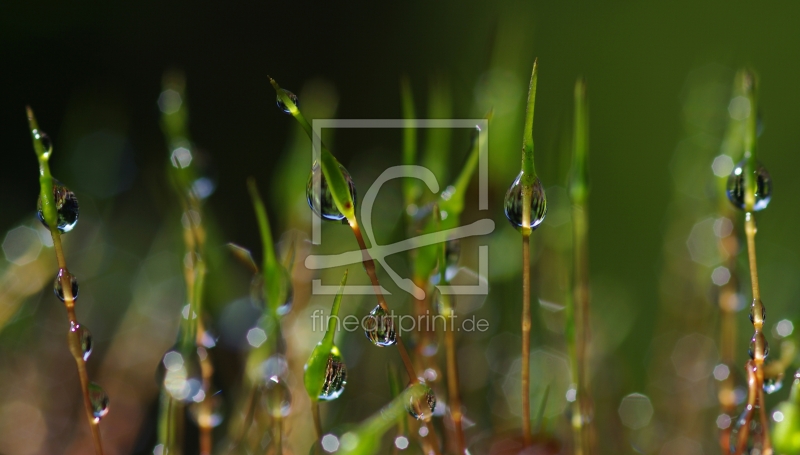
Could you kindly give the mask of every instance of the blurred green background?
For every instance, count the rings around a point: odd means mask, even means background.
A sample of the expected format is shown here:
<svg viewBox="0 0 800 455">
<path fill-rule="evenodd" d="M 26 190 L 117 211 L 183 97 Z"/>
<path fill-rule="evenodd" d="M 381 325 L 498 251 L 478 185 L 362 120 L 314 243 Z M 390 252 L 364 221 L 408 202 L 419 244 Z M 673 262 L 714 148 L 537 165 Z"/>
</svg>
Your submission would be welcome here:
<svg viewBox="0 0 800 455">
<path fill-rule="evenodd" d="M 514 427 L 513 412 L 497 408 L 514 355 L 518 356 L 519 267 L 514 249 L 519 239 L 502 216 L 502 195 L 518 171 L 524 101 L 531 64 L 538 57 L 540 71 L 535 120 L 536 168 L 550 196 L 550 216 L 534 237 L 536 252 L 534 295 L 551 303 L 562 304 L 569 246 L 569 203 L 565 195 L 573 84 L 580 75 L 588 79 L 590 106 L 590 264 L 593 283 L 597 422 L 605 452 L 715 453 L 716 392 L 708 374 L 681 376 L 676 355 L 682 337 L 697 333 L 716 344 L 717 324 L 710 272 L 720 263 L 715 250 L 691 251 L 686 246 L 694 225 L 717 216 L 719 194 L 711 164 L 723 144 L 734 72 L 751 65 L 760 75 L 760 158 L 774 177 L 774 197 L 769 209 L 758 215 L 761 283 L 770 328 L 781 318 L 800 322 L 793 304 L 799 293 L 800 244 L 795 228 L 800 218 L 792 203 L 800 185 L 790 174 L 800 166 L 800 129 L 793 126 L 800 113 L 798 6 L 793 2 L 512 2 L 313 3 L 309 2 L 8 2 L 0 4 L 0 127 L 4 160 L 0 170 L 4 233 L 20 225 L 32 226 L 39 183 L 23 106 L 33 107 L 44 130 L 54 139 L 53 174 L 77 193 L 83 216 L 75 233 L 69 236 L 72 266 L 89 296 L 78 314 L 90 320 L 101 360 L 139 289 L 142 271 L 151 266 L 151 284 L 180 278 L 180 219 L 164 173 L 168 155 L 159 123 L 158 99 L 163 72 L 176 67 L 186 73 L 191 135 L 217 188 L 204 207 L 214 215 L 219 242 L 232 241 L 258 251 L 260 243 L 244 179 L 256 176 L 268 202 L 274 231 L 307 227 L 312 212 L 292 209 L 304 189 L 311 149 L 290 118 L 277 110 L 267 74 L 300 96 L 300 103 L 321 118 L 401 118 L 399 79 L 406 74 L 413 86 L 419 118 L 427 118 L 428 99 L 444 86 L 451 99 L 453 118 L 481 118 L 489 107 L 496 113 L 490 128 L 490 215 L 499 226 L 489 242 L 491 295 L 479 313 L 494 325 L 487 337 L 462 340 L 461 363 L 489 372 L 464 392 L 475 441 Z M 52 389 L 58 377 L 47 364 L 57 358 L 73 376 L 62 334 L 63 312 L 47 290 L 27 296 L 0 333 L 2 378 L 35 378 Z M 361 193 L 386 166 L 400 163 L 401 143 L 397 131 L 337 132 L 332 149 L 353 174 Z M 352 391 L 373 380 L 366 404 L 344 419 L 340 402 L 332 405 L 331 420 L 361 421 L 388 397 L 380 354 L 351 364 Z M 75 429 L 52 416 L 72 414 L 70 400 L 54 408 L 36 401 L 22 415 L 45 421 L 44 431 L 30 436 L 45 441 L 25 453 L 66 453 L 81 445 L 63 446 Z M 651 397 L 657 415 L 644 430 L 631 430 L 620 423 L 618 409 L 621 397 L 638 391 Z M 544 309 L 535 313 L 534 348 L 558 356 L 564 350 L 558 322 Z M 150 301 L 148 317 L 170 337 L 182 304 L 178 300 L 162 305 Z M 247 274 L 241 269 L 228 290 L 210 293 L 215 315 L 246 294 Z M 26 394 L 13 387 L 0 394 L 0 427 L 10 428 Z M 135 438 L 123 440 L 119 453 L 149 453 L 155 428 L 136 420 Z M 378 200 L 390 220 L 376 225 L 382 244 L 402 208 L 396 197 L 384 193 Z M 467 133 L 453 132 L 448 181 L 461 166 L 467 147 Z M 738 356 L 744 361 L 751 326 L 741 312 Z M 508 352 L 509 365 L 490 365 L 483 353 Z M 716 240 L 699 226 L 700 249 Z M 717 349 L 713 345 L 701 360 L 714 367 Z M 143 416 L 154 415 L 153 396 L 141 406 Z M 220 382 L 236 384 L 236 363 Z M 53 269 L 50 249 L 36 260 Z M 682 400 L 697 403 L 687 409 L 669 405 Z M 471 208 L 463 220 L 487 216 Z M 351 307 L 353 313 L 370 309 L 366 302 Z M 156 358 L 168 343 L 152 347 Z M 360 347 L 343 347 L 354 358 Z M 78 390 L 63 385 L 64 395 Z"/>
</svg>

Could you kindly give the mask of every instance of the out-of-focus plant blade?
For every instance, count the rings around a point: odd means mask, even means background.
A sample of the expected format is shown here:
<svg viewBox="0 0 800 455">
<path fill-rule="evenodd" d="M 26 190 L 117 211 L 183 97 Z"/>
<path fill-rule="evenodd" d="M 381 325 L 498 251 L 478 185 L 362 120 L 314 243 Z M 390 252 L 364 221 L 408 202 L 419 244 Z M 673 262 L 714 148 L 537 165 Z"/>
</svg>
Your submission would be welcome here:
<svg viewBox="0 0 800 455">
<path fill-rule="evenodd" d="M 464 208 L 466 190 L 478 164 L 480 149 L 486 146 L 487 134 L 478 134 L 477 139 L 473 142 L 472 147 L 464 166 L 454 184 L 441 193 L 435 203 L 442 214 L 441 229 L 451 229 L 457 227 Z M 413 266 L 415 276 L 421 278 L 427 278 L 435 267 L 437 260 L 437 245 L 430 245 L 417 250 Z M 440 230 L 432 216 L 421 232 L 423 234 L 432 233 Z M 491 110 L 485 117 L 490 122 L 492 117 Z M 446 241 L 443 235 L 441 241 Z"/>
<path fill-rule="evenodd" d="M 251 251 L 245 248 L 233 243 L 228 242 L 227 246 L 235 257 L 243 264 L 246 266 L 255 274 L 259 273 L 259 269 L 253 258 Z"/>
<path fill-rule="evenodd" d="M 418 400 L 426 394 L 426 386 L 419 384 L 413 384 L 380 410 L 352 431 L 347 432 L 340 437 L 339 455 L 370 455 L 378 453 L 381 439 L 384 433 L 396 423 L 399 418 L 407 413 L 405 405 L 413 400 Z"/>
<path fill-rule="evenodd" d="M 570 184 L 569 188 L 571 198 L 574 204 L 583 204 L 587 198 L 589 189 L 588 184 L 588 112 L 586 96 L 586 84 L 585 80 L 581 78 L 576 82 L 575 91 L 574 135 L 573 140 L 573 160 L 570 178 Z"/>
<path fill-rule="evenodd" d="M 407 77 L 401 78 L 401 94 L 403 117 L 406 121 L 403 133 L 403 150 L 402 163 L 405 165 L 412 165 L 416 164 L 417 154 L 417 129 L 412 125 L 412 121 L 416 118 L 416 113 L 413 96 L 413 92 Z M 405 178 L 403 181 L 403 190 L 405 207 L 416 203 L 420 195 L 420 188 L 418 180 L 413 178 Z"/>
<path fill-rule="evenodd" d="M 796 373 L 791 389 L 789 400 L 783 402 L 778 405 L 776 411 L 773 415 L 778 413 L 782 414 L 782 420 L 776 420 L 772 434 L 772 441 L 777 453 L 792 455 L 800 454 L 800 381 Z"/>
<path fill-rule="evenodd" d="M 258 224 L 263 248 L 263 260 L 262 270 L 265 289 L 265 296 L 270 313 L 277 314 L 277 310 L 283 303 L 286 297 L 289 284 L 283 279 L 276 279 L 276 277 L 283 277 L 286 275 L 276 257 L 273 244 L 273 239 L 265 207 L 259 193 L 254 179 L 250 178 L 247 182 Z"/>
<path fill-rule="evenodd" d="M 449 178 L 447 171 L 449 166 L 452 130 L 448 128 L 426 128 L 425 133 L 425 145 L 423 150 L 422 165 L 431 171 L 441 181 L 445 181 Z M 452 119 L 452 97 L 449 85 L 443 78 L 435 78 L 430 82 L 428 112 L 428 119 Z"/>
</svg>

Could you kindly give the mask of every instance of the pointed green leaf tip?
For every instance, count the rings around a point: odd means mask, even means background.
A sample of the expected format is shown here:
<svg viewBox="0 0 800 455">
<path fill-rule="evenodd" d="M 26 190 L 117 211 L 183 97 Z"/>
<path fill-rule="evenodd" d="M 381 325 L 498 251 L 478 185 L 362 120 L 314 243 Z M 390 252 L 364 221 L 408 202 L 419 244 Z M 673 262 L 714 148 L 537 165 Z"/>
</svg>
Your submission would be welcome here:
<svg viewBox="0 0 800 455">
<path fill-rule="evenodd" d="M 321 147 L 320 156 L 320 165 L 324 176 L 337 208 L 348 220 L 352 224 L 355 220 L 355 205 L 352 199 L 347 181 L 340 169 L 340 164 L 327 148 L 320 140 Z M 311 126 L 305 118 L 297 106 L 288 95 L 286 91 L 282 89 L 274 79 L 270 78 L 270 82 L 276 92 L 277 96 L 287 107 L 292 116 L 299 122 L 301 126 L 312 141 L 314 134 Z"/>
<path fill-rule="evenodd" d="M 588 105 L 586 97 L 586 80 L 580 77 L 575 84 L 574 101 L 575 103 L 573 135 L 573 158 L 569 184 L 570 196 L 574 204 L 583 205 L 588 195 L 588 167 L 587 163 L 588 159 Z"/>
<path fill-rule="evenodd" d="M 48 162 L 51 155 L 52 149 L 46 149 L 43 142 L 44 134 L 39 128 L 38 123 L 32 110 L 29 106 L 25 106 L 33 143 L 33 147 L 38 160 L 40 172 L 40 197 L 42 201 L 42 209 L 45 221 L 50 228 L 52 235 L 59 235 L 57 227 L 57 212 L 53 190 L 53 179 L 50 171 Z"/>
<path fill-rule="evenodd" d="M 748 100 L 750 105 L 750 111 L 745 129 L 744 146 L 744 151 L 745 167 L 743 170 L 745 192 L 744 193 L 744 210 L 747 212 L 753 212 L 756 201 L 755 199 L 758 191 L 757 185 L 757 179 L 754 177 L 758 168 L 757 151 L 757 119 L 758 115 L 757 100 L 757 77 L 754 71 L 747 69 L 740 72 L 740 78 L 744 93 Z"/>
<path fill-rule="evenodd" d="M 521 169 L 523 173 L 523 177 L 522 181 L 523 185 L 528 187 L 532 185 L 535 177 L 533 129 L 534 112 L 538 75 L 538 59 L 534 61 L 529 87 L 529 91 L 527 100 L 523 139 L 522 162 Z"/>
<path fill-rule="evenodd" d="M 307 392 L 312 401 L 318 401 L 325 385 L 327 374 L 329 359 L 332 355 L 339 357 L 341 355 L 338 349 L 334 344 L 334 337 L 338 320 L 338 315 L 342 298 L 344 287 L 347 281 L 348 271 L 346 270 L 341 281 L 339 289 L 334 299 L 329 317 L 327 319 L 327 326 L 325 334 L 323 338 L 316 346 L 312 352 L 304 368 L 304 384 Z M 321 328 L 321 321 L 325 318 L 319 318 Z M 315 320 L 315 327 L 318 321 Z"/>
</svg>

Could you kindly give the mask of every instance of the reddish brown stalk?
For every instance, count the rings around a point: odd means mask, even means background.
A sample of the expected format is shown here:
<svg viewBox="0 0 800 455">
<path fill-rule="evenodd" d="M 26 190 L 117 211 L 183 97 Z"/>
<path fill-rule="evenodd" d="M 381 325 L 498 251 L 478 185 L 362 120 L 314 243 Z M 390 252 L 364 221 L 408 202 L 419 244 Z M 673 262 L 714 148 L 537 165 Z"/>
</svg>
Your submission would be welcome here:
<svg viewBox="0 0 800 455">
<path fill-rule="evenodd" d="M 531 326 L 530 303 L 530 230 L 523 232 L 523 302 L 521 330 L 522 334 L 522 363 L 521 367 L 522 411 L 523 439 L 526 447 L 530 446 L 532 442 L 530 416 L 530 337 Z"/>
<path fill-rule="evenodd" d="M 319 403 L 317 400 L 313 400 L 311 404 L 313 418 L 315 430 L 316 432 L 317 440 L 321 440 L 323 435 L 323 431 L 321 421 Z"/>
<path fill-rule="evenodd" d="M 379 304 L 384 311 L 388 313 L 391 312 L 382 293 L 376 272 L 376 268 L 373 259 L 370 257 L 358 223 L 354 219 L 349 222 L 362 253 L 362 259 L 364 267 L 370 279 Z M 402 340 L 399 330 L 396 334 L 396 344 L 411 384 L 419 382 L 419 379 L 415 372 L 414 368 L 405 346 Z"/>
<path fill-rule="evenodd" d="M 212 398 L 210 394 L 211 385 L 211 381 L 213 374 L 213 365 L 208 356 L 208 352 L 202 347 L 198 347 L 199 353 L 202 349 L 201 362 L 201 367 L 203 383 L 203 389 L 206 394 L 205 399 L 198 404 L 199 408 L 198 425 L 200 434 L 199 439 L 200 455 L 210 455 L 213 448 L 213 443 L 212 434 L 213 426 L 212 422 L 213 408 Z M 202 334 L 204 330 L 202 323 L 198 321 L 198 341 L 201 342 Z"/>
<path fill-rule="evenodd" d="M 68 333 L 68 343 L 70 351 L 76 363 L 80 381 L 85 411 L 91 430 L 95 451 L 99 455 L 103 454 L 101 438 L 99 427 L 99 419 L 94 416 L 88 388 L 89 381 L 79 337 L 78 332 L 70 329 Z M 72 291 L 71 275 L 68 271 L 60 237 L 56 226 L 51 226 L 50 229 L 59 268 L 63 271 L 60 278 L 63 291 L 65 306 L 70 323 L 70 327 L 78 327 L 78 322 L 75 311 L 75 301 Z"/>
<path fill-rule="evenodd" d="M 763 305 L 760 299 L 760 291 L 758 279 L 755 243 L 756 226 L 754 218 L 751 212 L 745 212 L 745 231 L 747 242 L 753 301 L 751 309 L 751 318 L 755 332 L 753 337 L 754 341 L 751 346 L 751 359 L 746 364 L 748 379 L 748 396 L 745 411 L 745 421 L 743 425 L 735 424 L 740 430 L 736 443 L 736 455 L 743 453 L 747 446 L 747 442 L 750 436 L 750 424 L 756 407 L 758 407 L 759 415 L 759 420 L 761 424 L 761 453 L 765 455 L 772 455 L 772 450 L 766 413 L 763 388 L 764 373 L 765 346 L 763 342 Z"/>
<path fill-rule="evenodd" d="M 453 422 L 456 439 L 456 445 L 458 453 L 462 455 L 466 452 L 466 445 L 462 422 L 461 402 L 460 399 L 457 360 L 455 348 L 455 333 L 452 326 L 449 330 L 446 326 L 444 332 L 445 338 L 447 373 L 447 379 L 450 401 L 449 406 L 451 418 Z"/>
</svg>

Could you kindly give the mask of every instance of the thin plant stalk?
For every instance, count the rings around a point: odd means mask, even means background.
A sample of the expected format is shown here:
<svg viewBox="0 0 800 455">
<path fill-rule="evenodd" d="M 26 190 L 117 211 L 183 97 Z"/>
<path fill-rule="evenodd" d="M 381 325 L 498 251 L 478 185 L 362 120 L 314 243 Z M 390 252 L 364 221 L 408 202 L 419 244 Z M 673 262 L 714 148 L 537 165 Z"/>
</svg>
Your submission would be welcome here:
<svg viewBox="0 0 800 455">
<path fill-rule="evenodd" d="M 198 420 L 198 425 L 200 432 L 199 441 L 200 455 L 210 455 L 213 448 L 213 427 L 212 423 L 213 407 L 210 392 L 212 384 L 211 383 L 214 370 L 213 365 L 209 358 L 207 350 L 203 347 L 198 347 L 198 351 L 201 361 L 200 361 L 203 384 L 203 389 L 205 394 L 205 399 L 196 405 L 199 405 Z M 198 344 L 202 344 L 204 329 L 202 321 L 198 321 Z"/>
<path fill-rule="evenodd" d="M 462 416 L 459 380 L 455 341 L 455 333 L 453 325 L 454 319 L 454 302 L 449 295 L 440 294 L 442 305 L 441 311 L 445 317 L 444 337 L 446 356 L 447 384 L 449 400 L 450 415 L 453 422 L 457 452 L 462 455 L 466 452 L 466 445 L 462 422 Z M 441 242 L 439 250 L 439 282 L 443 285 L 447 285 L 446 274 L 446 242 Z M 441 225 L 441 213 L 438 206 L 434 206 L 434 215 L 437 222 Z M 446 327 L 449 320 L 450 328 Z"/>
<path fill-rule="evenodd" d="M 370 256 L 358 223 L 354 214 L 352 219 L 348 218 L 348 222 L 356 238 L 362 253 L 362 262 L 371 282 L 379 304 L 384 311 L 389 314 L 390 310 L 381 290 L 376 271 L 374 261 Z M 419 382 L 419 381 L 407 350 L 402 340 L 401 334 L 397 331 L 396 338 L 396 344 L 411 384 Z"/>
<path fill-rule="evenodd" d="M 197 350 L 200 358 L 203 391 L 206 397 L 198 406 L 199 450 L 200 455 L 210 455 L 213 445 L 211 421 L 213 412 L 210 392 L 214 368 L 208 353 L 199 351 L 197 346 L 202 346 L 204 332 L 201 321 L 205 278 L 207 271 L 205 260 L 205 242 L 207 234 L 202 224 L 195 219 L 194 212 L 202 219 L 201 202 L 192 186 L 196 170 L 192 167 L 179 167 L 174 165 L 168 167 L 172 184 L 183 212 L 184 221 L 183 238 L 186 255 L 190 260 L 185 262 L 184 277 L 189 308 L 188 316 L 183 322 L 180 343 L 183 350 Z M 187 124 L 188 110 L 184 101 L 177 110 L 162 116 L 162 127 L 170 149 L 177 143 L 189 143 Z M 184 100 L 185 79 L 181 73 L 166 73 L 164 80 L 165 88 L 176 90 Z M 181 412 L 167 412 L 173 420 L 182 418 L 183 405 L 171 400 L 167 407 L 177 407 Z M 173 450 L 172 444 L 177 443 L 172 438 L 172 432 L 167 432 L 170 444 L 165 444 L 167 450 Z"/>
<path fill-rule="evenodd" d="M 522 338 L 521 388 L 522 402 L 522 429 L 525 446 L 530 446 L 532 442 L 530 414 L 530 339 L 531 325 L 530 302 L 531 283 L 530 278 L 530 236 L 532 232 L 531 225 L 531 211 L 532 187 L 535 177 L 533 153 L 533 124 L 536 89 L 538 77 L 537 61 L 534 61 L 527 103 L 523 140 L 522 163 L 522 194 L 523 198 L 522 225 L 523 294 L 521 330 Z"/>
<path fill-rule="evenodd" d="M 572 203 L 573 241 L 573 294 L 572 298 L 574 321 L 573 335 L 574 339 L 574 367 L 576 371 L 576 396 L 572 421 L 573 429 L 577 431 L 575 449 L 576 454 L 595 454 L 592 423 L 593 408 L 590 393 L 589 359 L 588 350 L 590 336 L 589 329 L 590 300 L 589 291 L 588 234 L 588 168 L 587 164 L 588 150 L 588 111 L 586 97 L 586 81 L 580 78 L 575 85 L 575 111 L 574 116 L 573 165 L 570 186 L 570 196 Z"/>
<path fill-rule="evenodd" d="M 282 431 L 283 423 L 283 417 L 279 414 L 274 416 L 272 425 L 273 431 L 273 436 L 275 440 L 275 451 L 273 452 L 270 447 L 267 448 L 266 455 L 274 454 L 275 455 L 283 455 L 283 448 L 282 450 L 283 443 Z"/>
<path fill-rule="evenodd" d="M 744 227 L 747 244 L 752 293 L 751 320 L 754 328 L 752 361 L 755 381 L 755 387 L 749 387 L 748 402 L 748 408 L 753 403 L 757 403 L 762 424 L 762 454 L 771 455 L 772 451 L 765 406 L 763 386 L 764 378 L 764 362 L 766 355 L 765 339 L 763 334 L 764 312 L 764 307 L 760 297 L 760 291 L 758 277 L 755 240 L 756 228 L 754 213 L 757 184 L 754 178 L 758 164 L 756 155 L 757 151 L 756 147 L 757 127 L 756 82 L 754 73 L 746 72 L 743 78 L 744 91 L 750 102 L 750 112 L 744 137 L 745 165 L 743 172 L 745 223 Z M 740 436 L 747 437 L 748 429 L 744 427 Z"/>
<path fill-rule="evenodd" d="M 311 402 L 312 413 L 317 440 L 321 440 L 323 435 L 323 431 L 321 421 L 319 401 L 313 400 Z"/>
<path fill-rule="evenodd" d="M 523 233 L 523 299 L 521 331 L 522 335 L 522 362 L 521 366 L 522 410 L 522 423 L 523 439 L 527 447 L 532 444 L 530 413 L 530 353 L 530 337 L 531 327 L 530 304 L 530 288 L 531 284 L 530 275 L 530 234 Z M 523 214 L 523 224 L 525 219 Z"/>
<path fill-rule="evenodd" d="M 60 274 L 65 306 L 71 327 L 79 327 L 75 311 L 75 299 L 72 293 L 71 275 L 69 273 L 62 245 L 60 233 L 57 226 L 57 210 L 53 192 L 53 180 L 49 167 L 49 160 L 52 150 L 45 150 L 42 141 L 43 134 L 40 130 L 32 109 L 27 107 L 27 115 L 32 136 L 34 150 L 37 156 L 40 174 L 40 195 L 44 217 L 47 222 L 52 239 L 58 265 L 64 272 Z M 94 416 L 88 388 L 89 380 L 79 336 L 78 331 L 68 330 L 68 345 L 76 364 L 80 381 L 84 406 L 91 431 L 96 454 L 102 455 L 103 451 L 99 425 L 99 419 Z"/>
<path fill-rule="evenodd" d="M 244 417 L 238 436 L 234 439 L 234 443 L 230 447 L 227 453 L 229 454 L 236 453 L 243 443 L 246 437 L 247 433 L 254 419 L 258 400 L 260 396 L 258 388 L 254 387 L 249 391 L 249 395 L 247 399 L 247 405 Z"/>
</svg>

